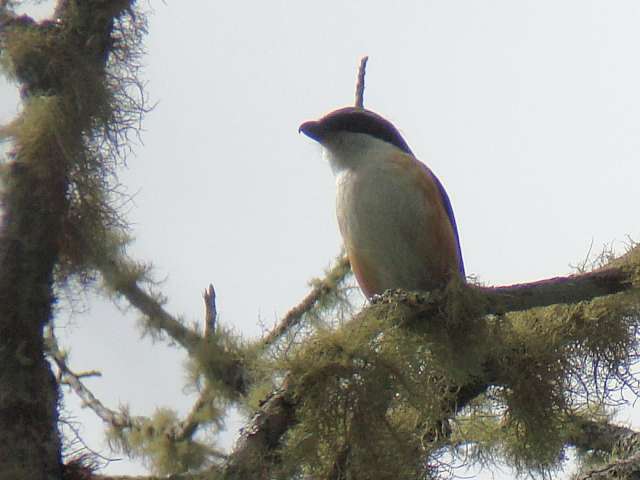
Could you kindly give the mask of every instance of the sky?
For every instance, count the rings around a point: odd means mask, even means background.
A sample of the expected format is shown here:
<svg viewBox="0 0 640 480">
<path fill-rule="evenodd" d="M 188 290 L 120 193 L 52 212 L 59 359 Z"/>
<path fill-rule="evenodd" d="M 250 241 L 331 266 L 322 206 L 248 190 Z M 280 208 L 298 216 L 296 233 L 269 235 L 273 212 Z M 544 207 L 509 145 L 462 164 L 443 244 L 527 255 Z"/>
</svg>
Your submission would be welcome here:
<svg viewBox="0 0 640 480">
<path fill-rule="evenodd" d="M 611 245 L 623 252 L 629 237 L 640 240 L 640 225 L 632 219 L 638 203 L 640 168 L 640 4 L 634 0 L 404 0 L 397 2 L 371 0 L 187 2 L 152 1 L 144 76 L 151 101 L 158 105 L 145 119 L 143 136 L 120 179 L 134 197 L 127 215 L 136 239 L 129 252 L 136 259 L 153 262 L 171 311 L 189 321 L 202 321 L 202 292 L 210 282 L 216 287 L 220 321 L 249 338 L 256 337 L 302 298 L 312 277 L 321 275 L 342 247 L 334 212 L 335 183 L 318 145 L 296 131 L 302 122 L 352 103 L 359 57 L 369 55 L 364 105 L 395 123 L 416 155 L 436 173 L 449 193 L 456 216 L 467 273 L 490 285 L 509 284 L 567 274 L 592 251 Z M 135 414 L 151 414 L 156 407 L 169 405 L 186 413 L 193 398 L 185 388 L 184 357 L 179 351 L 140 337 L 136 313 L 89 295 L 83 312 L 59 311 L 57 334 L 71 352 L 71 366 L 78 370 L 98 369 L 104 375 L 87 383 L 110 408 L 127 403 Z M 100 421 L 69 395 L 66 408 L 83 423 L 83 435 L 91 447 L 106 453 Z M 0 123 L 11 119 L 19 109 L 16 87 L 0 79 Z M 110 463 L 108 473 L 144 473 L 140 464 L 123 461 Z M 241 423 L 235 419 L 220 443 L 229 445 Z M 634 417 L 633 409 L 623 412 L 623 421 Z"/>
</svg>

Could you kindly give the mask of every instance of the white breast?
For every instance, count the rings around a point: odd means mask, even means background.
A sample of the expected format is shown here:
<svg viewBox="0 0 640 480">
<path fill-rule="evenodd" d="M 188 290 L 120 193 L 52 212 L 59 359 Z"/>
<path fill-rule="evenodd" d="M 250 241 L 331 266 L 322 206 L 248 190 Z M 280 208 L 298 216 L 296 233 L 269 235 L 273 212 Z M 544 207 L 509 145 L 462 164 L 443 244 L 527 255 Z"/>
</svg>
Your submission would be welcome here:
<svg viewBox="0 0 640 480">
<path fill-rule="evenodd" d="M 425 252 L 416 246 L 425 246 L 429 230 L 429 223 L 433 213 L 417 183 L 413 170 L 403 169 L 401 164 L 388 161 L 391 157 L 405 154 L 394 146 L 366 135 L 348 133 L 339 144 L 330 144 L 327 153 L 336 176 L 337 186 L 337 198 L 336 209 L 341 232 L 348 250 L 356 249 L 359 255 L 371 260 L 375 267 L 376 282 L 386 288 L 420 289 L 425 287 Z"/>
</svg>

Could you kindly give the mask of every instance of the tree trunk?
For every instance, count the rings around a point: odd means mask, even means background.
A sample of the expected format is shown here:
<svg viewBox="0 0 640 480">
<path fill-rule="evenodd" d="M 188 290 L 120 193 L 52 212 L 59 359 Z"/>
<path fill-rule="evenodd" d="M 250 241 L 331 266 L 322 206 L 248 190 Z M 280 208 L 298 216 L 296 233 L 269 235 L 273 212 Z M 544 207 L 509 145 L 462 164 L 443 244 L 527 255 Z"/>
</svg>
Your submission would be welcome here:
<svg viewBox="0 0 640 480">
<path fill-rule="evenodd" d="M 9 167 L 3 201 L 3 220 L 0 235 L 0 478 L 48 479 L 60 477 L 60 444 L 57 427 L 57 413 L 58 387 L 47 360 L 44 356 L 43 329 L 51 317 L 54 298 L 52 287 L 65 202 L 65 183 L 62 169 L 58 168 L 56 151 L 41 160 L 49 165 L 34 166 L 21 161 L 19 149 L 15 161 Z"/>
<path fill-rule="evenodd" d="M 0 47 L 21 87 L 25 110 L 14 126 L 8 129 L 15 142 L 12 157 L 2 173 L 0 240 L 0 479 L 27 479 L 32 480 L 61 478 L 61 448 L 57 425 L 58 384 L 44 355 L 43 329 L 51 320 L 56 299 L 53 290 L 55 270 L 69 238 L 69 208 L 71 185 L 77 186 L 81 175 L 107 176 L 101 167 L 93 167 L 84 160 L 94 154 L 86 149 L 93 129 L 107 122 L 111 89 L 107 84 L 105 66 L 114 45 L 112 34 L 115 18 L 131 7 L 132 0 L 58 0 L 54 21 L 47 20 L 37 23 L 27 16 L 16 16 L 5 2 L 0 2 Z M 125 38 L 119 45 L 125 52 L 128 45 Z M 90 191 L 75 194 L 91 196 Z"/>
</svg>

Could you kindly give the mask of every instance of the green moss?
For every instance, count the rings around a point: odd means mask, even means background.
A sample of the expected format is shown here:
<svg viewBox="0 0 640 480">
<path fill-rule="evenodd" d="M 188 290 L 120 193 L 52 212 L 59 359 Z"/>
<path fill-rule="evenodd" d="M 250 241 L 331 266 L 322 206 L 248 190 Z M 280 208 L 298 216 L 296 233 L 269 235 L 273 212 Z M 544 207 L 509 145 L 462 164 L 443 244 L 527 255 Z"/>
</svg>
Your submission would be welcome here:
<svg viewBox="0 0 640 480">
<path fill-rule="evenodd" d="M 564 458 L 564 444 L 565 438 L 562 434 L 562 425 L 556 425 L 557 428 L 546 429 L 538 428 L 532 430 L 530 425 L 512 415 L 510 410 L 503 407 L 503 402 L 482 398 L 479 407 L 456 419 L 452 441 L 460 445 L 464 445 L 464 451 L 474 463 L 485 465 L 508 464 L 522 474 L 538 473 L 543 474 L 554 472 L 560 467 Z"/>
<path fill-rule="evenodd" d="M 60 98 L 55 96 L 48 97 L 34 97 L 27 100 L 23 103 L 23 109 L 21 115 L 13 122 L 0 128 L 0 139 L 12 138 L 17 147 L 20 161 L 24 162 L 32 166 L 41 165 L 43 177 L 49 173 L 44 169 L 51 164 L 42 161 L 43 157 L 47 158 L 59 151 L 58 141 L 65 139 L 68 135 L 68 129 L 65 123 L 63 106 Z"/>
<path fill-rule="evenodd" d="M 100 2 L 95 4 L 68 2 L 63 10 L 66 16 L 63 21 L 35 23 L 26 17 L 19 17 L 4 31 L 1 64 L 6 74 L 20 82 L 25 106 L 16 120 L 0 130 L 0 137 L 11 137 L 14 142 L 14 158 L 40 170 L 43 180 L 53 171 L 65 172 L 68 207 L 64 222 L 57 273 L 60 281 L 76 274 L 83 282 L 93 277 L 91 273 L 109 252 L 101 247 L 108 237 L 126 234 L 127 225 L 119 211 L 126 198 L 118 183 L 115 169 L 124 162 L 129 134 L 138 129 L 141 116 L 147 111 L 137 78 L 142 35 L 145 30 L 144 16 L 138 12 L 127 20 L 122 19 L 127 2 Z"/>
<path fill-rule="evenodd" d="M 424 459 L 435 447 L 428 438 L 440 422 L 450 414 L 449 405 L 455 394 L 455 385 L 447 370 L 452 363 L 457 367 L 456 380 L 468 379 L 472 372 L 463 370 L 466 363 L 454 354 L 441 355 L 430 348 L 438 334 L 451 340 L 441 328 L 432 326 L 428 330 L 435 336 L 419 335 L 407 325 L 413 321 L 410 309 L 398 304 L 376 306 L 339 330 L 319 334 L 290 361 L 290 376 L 296 384 L 299 422 L 287 439 L 286 455 L 289 461 L 304 465 L 309 473 L 324 476 L 346 461 L 358 478 L 415 478 L 418 473 L 426 468 Z"/>
<path fill-rule="evenodd" d="M 538 469 L 551 468 L 561 460 L 567 429 L 567 418 L 577 409 L 606 402 L 625 381 L 623 370 L 618 367 L 631 361 L 637 349 L 634 331 L 638 318 L 638 298 L 636 292 L 597 298 L 592 301 L 569 305 L 560 305 L 507 314 L 504 318 L 495 318 L 495 337 L 491 356 L 497 378 L 495 383 L 502 386 L 496 396 L 505 409 L 500 418 L 502 451 L 508 462 L 520 469 Z"/>
<path fill-rule="evenodd" d="M 21 82 L 28 82 L 37 77 L 42 77 L 47 70 L 51 61 L 47 54 L 55 45 L 55 37 L 46 31 L 39 28 L 33 23 L 25 20 L 16 27 L 10 28 L 5 36 L 2 55 L 2 65 L 4 73 Z"/>
<path fill-rule="evenodd" d="M 134 420 L 129 428 L 110 428 L 107 432 L 108 441 L 112 448 L 125 453 L 132 457 L 142 458 L 150 469 L 158 475 L 167 475 L 185 472 L 196 469 L 202 466 L 212 449 L 190 439 L 180 439 L 175 437 L 175 432 L 180 430 L 180 423 L 175 411 L 165 408 L 157 410 L 151 418 L 139 418 Z"/>
<path fill-rule="evenodd" d="M 248 351 L 245 347 L 241 337 L 230 330 L 218 325 L 215 333 L 206 338 L 195 347 L 187 366 L 191 382 L 200 388 L 207 384 L 220 393 L 223 398 L 230 399 L 237 399 L 240 394 L 245 391 L 248 382 L 246 365 L 249 361 Z"/>
</svg>

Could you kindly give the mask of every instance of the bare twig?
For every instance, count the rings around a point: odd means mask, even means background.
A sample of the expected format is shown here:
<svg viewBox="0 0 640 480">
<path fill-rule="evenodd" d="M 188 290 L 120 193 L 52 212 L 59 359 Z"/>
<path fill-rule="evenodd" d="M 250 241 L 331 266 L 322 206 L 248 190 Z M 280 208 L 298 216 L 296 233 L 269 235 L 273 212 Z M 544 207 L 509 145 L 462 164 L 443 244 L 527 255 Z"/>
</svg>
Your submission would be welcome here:
<svg viewBox="0 0 640 480">
<path fill-rule="evenodd" d="M 355 99 L 355 106 L 359 108 L 364 108 L 364 98 L 365 82 L 366 66 L 368 59 L 368 55 L 361 58 L 358 72 L 356 88 Z"/>
<path fill-rule="evenodd" d="M 205 303 L 205 315 L 204 336 L 206 337 L 214 334 L 216 329 L 217 315 L 216 300 L 216 296 L 215 289 L 211 283 L 208 288 L 204 291 L 203 296 Z"/>
<path fill-rule="evenodd" d="M 68 440 L 68 446 L 65 447 L 65 455 L 67 464 L 69 458 L 73 459 L 88 453 L 92 460 L 101 463 L 100 467 L 103 468 L 113 462 L 121 460 L 120 458 L 108 457 L 90 447 L 83 439 L 80 430 L 82 425 L 80 422 L 71 420 L 63 417 L 60 421 L 61 427 L 69 430 L 73 436 L 73 438 Z"/>
</svg>

